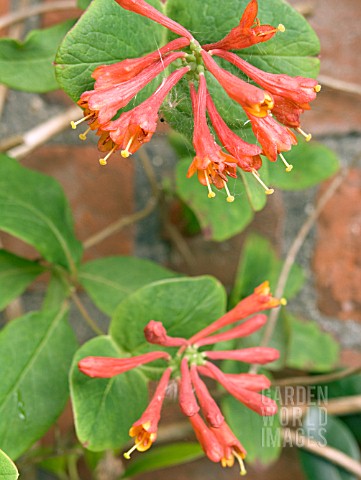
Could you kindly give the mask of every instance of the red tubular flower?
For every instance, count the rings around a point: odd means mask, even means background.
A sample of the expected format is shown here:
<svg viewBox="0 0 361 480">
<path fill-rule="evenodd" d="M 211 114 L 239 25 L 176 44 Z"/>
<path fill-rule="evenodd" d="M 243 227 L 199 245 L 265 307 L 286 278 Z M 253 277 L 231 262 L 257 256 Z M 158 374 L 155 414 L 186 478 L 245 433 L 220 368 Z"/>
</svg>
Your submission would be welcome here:
<svg viewBox="0 0 361 480">
<path fill-rule="evenodd" d="M 304 136 L 306 141 L 310 141 L 313 135 L 305 133 L 301 128 L 300 115 L 306 110 L 312 109 L 308 103 L 303 104 L 299 104 L 278 95 L 274 95 L 275 104 L 272 110 L 272 115 L 281 123 L 287 127 L 296 129 L 298 132 Z"/>
<path fill-rule="evenodd" d="M 237 338 L 245 337 L 250 335 L 261 328 L 267 321 L 267 316 L 265 315 L 259 314 L 247 320 L 240 325 L 222 333 L 213 335 L 202 339 L 196 342 L 195 346 L 200 347 L 206 345 L 214 344 L 220 342 L 231 340 Z"/>
<path fill-rule="evenodd" d="M 167 56 L 144 69 L 143 71 L 128 81 L 120 83 L 115 83 L 119 80 L 114 76 L 114 84 L 100 89 L 95 88 L 94 90 L 84 92 L 81 96 L 79 104 L 87 107 L 98 119 L 99 124 L 103 125 L 110 121 L 115 114 L 122 108 L 127 105 L 134 96 L 160 73 L 171 63 L 177 59 L 185 56 L 185 52 L 174 52 L 167 55 Z"/>
<path fill-rule="evenodd" d="M 221 426 L 217 428 L 210 427 L 211 433 L 212 431 L 222 447 L 223 451 L 223 455 L 221 461 L 222 467 L 233 467 L 235 457 L 238 461 L 240 466 L 240 475 L 245 476 L 246 472 L 243 461 L 247 453 L 242 444 L 238 440 L 233 433 L 225 421 Z"/>
<path fill-rule="evenodd" d="M 196 155 L 188 170 L 187 176 L 190 177 L 197 171 L 200 183 L 208 188 L 208 197 L 212 198 L 216 195 L 211 189 L 210 184 L 212 183 L 219 189 L 226 188 L 228 202 L 233 202 L 234 198 L 230 193 L 227 186 L 227 175 L 236 178 L 236 160 L 231 156 L 224 153 L 221 148 L 215 141 L 207 125 L 206 112 L 206 97 L 207 93 L 206 82 L 204 75 L 200 73 L 198 95 L 196 94 L 193 84 L 191 84 L 191 96 L 194 115 L 194 126 L 193 143 L 196 153 Z"/>
<path fill-rule="evenodd" d="M 109 132 L 109 136 L 112 141 L 121 151 L 121 155 L 125 158 L 134 153 L 145 143 L 149 142 L 156 130 L 158 118 L 158 112 L 165 98 L 169 92 L 177 83 L 191 68 L 187 66 L 175 71 L 163 80 L 162 84 L 158 88 L 149 98 L 133 109 L 121 114 L 117 120 L 111 121 L 102 128 Z"/>
<path fill-rule="evenodd" d="M 259 155 L 261 152 L 261 148 L 256 145 L 247 143 L 231 130 L 224 121 L 218 112 L 209 93 L 207 95 L 207 109 L 213 126 L 220 141 L 228 151 L 237 161 L 237 165 L 245 171 L 251 171 L 254 169 L 258 170 L 262 165 L 262 161 Z"/>
<path fill-rule="evenodd" d="M 222 461 L 223 455 L 223 451 L 222 447 L 214 434 L 207 426 L 202 419 L 199 414 L 195 414 L 189 418 L 197 438 L 204 452 L 210 460 L 217 463 Z"/>
<path fill-rule="evenodd" d="M 158 423 L 159 423 L 161 411 L 166 391 L 172 370 L 170 367 L 165 370 L 157 387 L 153 397 L 140 419 L 133 424 L 129 431 L 129 435 L 135 438 L 135 444 L 128 452 L 124 453 L 124 457 L 128 459 L 130 458 L 130 454 L 135 450 L 144 451 L 148 450 L 157 437 Z"/>
<path fill-rule="evenodd" d="M 208 53 L 202 50 L 201 53 L 205 66 L 214 76 L 219 82 L 225 90 L 229 97 L 239 103 L 246 112 L 258 117 L 263 117 L 267 116 L 269 111 L 273 108 L 274 102 L 270 93 L 248 83 L 224 69 L 220 67 Z"/>
<path fill-rule="evenodd" d="M 143 0 L 115 0 L 121 7 L 125 9 L 146 17 L 164 26 L 175 33 L 179 35 L 187 38 L 190 40 L 194 39 L 192 35 L 189 31 L 179 24 L 166 16 L 150 5 Z"/>
<path fill-rule="evenodd" d="M 252 347 L 248 348 L 236 350 L 218 351 L 209 351 L 203 352 L 206 357 L 213 360 L 224 360 L 226 359 L 240 361 L 250 363 L 265 364 L 277 360 L 279 357 L 279 351 L 273 348 L 269 347 Z"/>
<path fill-rule="evenodd" d="M 200 378 L 197 372 L 197 367 L 194 365 L 192 365 L 190 370 L 191 378 L 193 384 L 195 388 L 196 394 L 202 410 L 204 416 L 210 426 L 218 428 L 224 423 L 224 418 L 217 404 L 210 394 L 204 382 Z"/>
<path fill-rule="evenodd" d="M 188 365 L 188 359 L 184 357 L 181 362 L 180 373 L 181 373 L 181 377 L 179 381 L 179 402 L 181 410 L 185 416 L 191 417 L 199 412 L 200 408 L 198 404 L 194 394 L 189 370 Z"/>
<path fill-rule="evenodd" d="M 194 335 L 189 340 L 190 343 L 195 344 L 200 340 L 208 336 L 226 326 L 236 322 L 245 318 L 252 314 L 282 305 L 286 305 L 286 301 L 283 299 L 280 300 L 273 297 L 270 292 L 269 282 L 266 281 L 254 289 L 254 293 L 243 299 L 231 310 L 217 320 Z"/>
<path fill-rule="evenodd" d="M 267 389 L 271 386 L 271 382 L 265 375 L 259 374 L 250 374 L 246 373 L 242 374 L 229 374 L 223 373 L 227 380 L 227 382 L 233 383 L 236 387 L 240 387 L 248 390 L 258 392 L 262 390 Z M 206 376 L 216 380 L 216 379 L 212 372 L 203 366 L 199 366 L 198 369 L 201 375 Z"/>
<path fill-rule="evenodd" d="M 144 335 L 148 343 L 160 345 L 168 347 L 174 347 L 186 345 L 188 344 L 187 340 L 183 338 L 177 337 L 172 337 L 168 336 L 166 330 L 161 322 L 156 322 L 158 321 L 151 320 L 144 329 Z"/>
<path fill-rule="evenodd" d="M 133 357 L 125 358 L 101 357 L 88 356 L 78 362 L 78 367 L 81 372 L 91 377 L 102 378 L 110 378 L 116 375 L 120 374 L 144 364 L 163 358 L 169 360 L 170 358 L 168 353 L 160 351 L 156 351 Z"/>
<path fill-rule="evenodd" d="M 271 161 L 276 161 L 278 155 L 285 151 L 289 151 L 292 147 L 292 146 L 297 144 L 297 140 L 295 135 L 290 129 L 279 124 L 272 116 L 268 116 L 261 118 L 248 114 L 248 116 L 251 121 L 252 129 L 263 150 L 263 154 Z M 281 156 L 282 161 L 286 164 L 286 170 L 288 171 L 292 170 L 292 166 L 285 163 L 283 156 Z"/>
<path fill-rule="evenodd" d="M 233 53 L 218 49 L 214 49 L 210 54 L 223 58 L 233 64 L 259 85 L 273 95 L 281 96 L 298 104 L 308 103 L 314 100 L 317 94 L 320 90 L 320 86 L 315 79 L 297 76 L 293 77 L 283 74 L 274 74 L 262 71 L 239 57 L 239 56 Z"/>
<path fill-rule="evenodd" d="M 252 410 L 261 415 L 266 416 L 274 415 L 278 409 L 276 402 L 271 398 L 238 386 L 233 382 L 228 380 L 224 373 L 213 364 L 210 362 L 206 362 L 205 366 L 219 383 L 233 396 L 239 401 Z"/>
<path fill-rule="evenodd" d="M 92 74 L 92 78 L 96 79 L 95 86 L 97 88 L 103 88 L 127 81 L 137 75 L 152 64 L 162 59 L 170 52 L 184 47 L 189 45 L 189 39 L 182 37 L 172 41 L 157 50 L 142 57 L 127 59 L 117 63 L 109 65 L 102 65 L 96 68 Z"/>
<path fill-rule="evenodd" d="M 273 37 L 277 31 L 284 32 L 286 28 L 281 24 L 276 28 L 271 25 L 261 25 L 257 18 L 258 6 L 257 0 L 251 0 L 245 9 L 241 19 L 239 25 L 231 30 L 227 36 L 220 41 L 202 46 L 207 51 L 211 50 L 215 48 L 226 50 L 237 50 L 249 47 L 256 44 L 267 41 Z"/>
</svg>

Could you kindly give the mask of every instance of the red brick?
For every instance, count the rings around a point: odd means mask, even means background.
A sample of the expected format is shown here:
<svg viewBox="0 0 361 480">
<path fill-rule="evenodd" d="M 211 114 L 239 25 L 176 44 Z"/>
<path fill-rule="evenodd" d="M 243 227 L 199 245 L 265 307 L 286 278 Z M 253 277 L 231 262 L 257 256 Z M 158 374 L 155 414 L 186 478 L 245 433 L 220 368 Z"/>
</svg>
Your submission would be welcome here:
<svg viewBox="0 0 361 480">
<path fill-rule="evenodd" d="M 352 319 L 361 321 L 361 258 L 360 249 L 361 227 L 361 213 L 359 207 L 361 203 L 361 170 L 353 169 L 339 189 L 326 206 L 319 219 L 316 245 L 313 262 L 318 294 L 318 303 L 320 310 L 329 315 L 336 316 L 341 319 Z M 328 187 L 327 182 L 321 190 L 321 194 Z"/>
</svg>

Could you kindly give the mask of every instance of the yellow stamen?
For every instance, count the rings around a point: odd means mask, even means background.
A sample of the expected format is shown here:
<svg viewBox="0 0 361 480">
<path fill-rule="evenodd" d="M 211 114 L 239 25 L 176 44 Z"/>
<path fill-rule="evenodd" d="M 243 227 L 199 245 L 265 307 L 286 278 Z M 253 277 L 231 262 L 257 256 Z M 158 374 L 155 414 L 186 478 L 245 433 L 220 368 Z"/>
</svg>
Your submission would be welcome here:
<svg viewBox="0 0 361 480">
<path fill-rule="evenodd" d="M 108 153 L 104 158 L 99 159 L 99 162 L 101 166 L 107 165 L 107 161 L 108 159 L 114 152 L 117 147 L 117 145 L 115 145 Z"/>
<path fill-rule="evenodd" d="M 204 173 L 207 185 L 208 191 L 208 198 L 213 198 L 217 195 L 212 191 L 210 184 L 208 176 L 206 171 L 204 171 Z"/>
<path fill-rule="evenodd" d="M 264 183 L 260 177 L 258 171 L 254 169 L 252 169 L 252 173 L 255 178 L 262 186 L 265 190 L 265 193 L 268 195 L 270 195 L 274 193 L 274 189 L 270 188 Z"/>
<path fill-rule="evenodd" d="M 282 154 L 280 152 L 279 155 L 282 161 L 286 167 L 286 172 L 290 172 L 293 168 L 293 165 L 289 164 Z"/>
<path fill-rule="evenodd" d="M 80 134 L 79 135 L 79 139 L 85 141 L 86 139 L 87 134 L 88 134 L 91 129 L 90 126 L 84 133 Z"/>
<path fill-rule="evenodd" d="M 131 152 L 129 152 L 129 149 L 134 139 L 135 135 L 133 135 L 129 141 L 125 149 L 121 151 L 121 156 L 124 158 L 128 158 L 131 154 Z"/>
<path fill-rule="evenodd" d="M 280 305 L 285 306 L 287 305 L 287 300 L 285 298 L 281 298 L 280 301 Z"/>
<path fill-rule="evenodd" d="M 318 93 L 321 91 L 322 86 L 319 84 L 315 86 L 314 89 L 315 92 Z"/>
<path fill-rule="evenodd" d="M 286 30 L 285 26 L 283 24 L 279 24 L 277 28 L 278 31 L 282 33 L 284 33 Z"/>
<path fill-rule="evenodd" d="M 131 455 L 142 443 L 142 438 L 141 440 L 134 444 L 127 452 L 123 453 L 124 458 L 128 459 L 129 460 Z"/>
<path fill-rule="evenodd" d="M 261 32 L 256 34 L 256 36 L 261 37 L 261 36 L 265 36 L 274 33 L 281 32 L 281 33 L 285 32 L 286 29 L 284 25 L 283 24 L 279 24 L 276 28 L 269 30 L 265 32 Z"/>
<path fill-rule="evenodd" d="M 312 138 L 312 134 L 310 133 L 307 134 L 307 133 L 303 131 L 299 126 L 297 129 L 296 127 L 296 131 L 305 137 L 306 142 L 309 142 Z"/>
<path fill-rule="evenodd" d="M 237 460 L 238 460 L 240 468 L 240 475 L 243 476 L 247 474 L 242 457 L 234 450 L 232 450 L 232 453 Z"/>
<path fill-rule="evenodd" d="M 236 198 L 232 195 L 231 195 L 226 182 L 224 180 L 224 187 L 226 191 L 227 195 L 227 201 L 228 203 L 232 203 L 235 199 Z"/>
<path fill-rule="evenodd" d="M 75 122 L 73 121 L 70 122 L 70 124 L 72 128 L 72 129 L 76 129 L 79 124 L 93 116 L 93 113 L 92 113 L 90 114 L 89 114 L 81 119 Z"/>
</svg>

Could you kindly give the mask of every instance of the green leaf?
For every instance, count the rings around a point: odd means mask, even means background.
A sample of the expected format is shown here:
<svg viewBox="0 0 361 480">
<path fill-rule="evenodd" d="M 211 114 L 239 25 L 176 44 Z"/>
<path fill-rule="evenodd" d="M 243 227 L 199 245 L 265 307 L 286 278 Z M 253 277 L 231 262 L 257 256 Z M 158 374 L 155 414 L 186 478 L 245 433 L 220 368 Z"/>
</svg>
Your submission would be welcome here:
<svg viewBox="0 0 361 480">
<path fill-rule="evenodd" d="M 291 152 L 286 155 L 287 161 L 294 166 L 293 170 L 289 173 L 286 172 L 283 163 L 278 161 L 271 165 L 270 170 L 270 182 L 274 187 L 286 190 L 299 190 L 312 187 L 334 175 L 339 169 L 339 161 L 334 152 L 325 146 L 314 142 L 309 143 L 301 141 L 298 145 L 292 148 Z"/>
<path fill-rule="evenodd" d="M 151 261 L 132 257 L 109 257 L 87 262 L 80 267 L 79 277 L 79 281 L 89 295 L 100 310 L 107 314 L 112 315 L 118 304 L 128 295 L 147 284 L 155 281 L 176 276 L 175 273 L 162 267 Z"/>
<path fill-rule="evenodd" d="M 9 457 L 1 450 L 0 451 L 0 479 L 5 480 L 15 480 L 19 477 L 19 473 L 16 466 L 15 465 Z"/>
<path fill-rule="evenodd" d="M 82 252 L 81 245 L 75 237 L 73 227 L 73 222 L 70 208 L 61 187 L 53 178 L 28 169 L 23 167 L 15 160 L 0 154 L 0 229 L 5 231 L 21 239 L 35 247 L 48 261 L 61 265 L 73 271 L 75 270 L 75 265 L 80 259 Z"/>
<path fill-rule="evenodd" d="M 24 452 L 38 439 L 45 433 L 62 411 L 68 398 L 68 373 L 72 357 L 76 347 L 76 341 L 72 330 L 67 322 L 65 308 L 50 311 L 30 313 L 9 323 L 0 334 L 0 418 L 12 420 L 10 429 L 8 422 L 0 422 L 0 443 L 10 456 L 15 459 Z"/>
<path fill-rule="evenodd" d="M 74 21 L 70 20 L 65 22 L 43 30 L 33 30 L 26 38 L 24 42 L 7 38 L 0 39 L 0 82 L 11 88 L 29 92 L 42 93 L 57 89 L 59 86 L 55 77 L 53 64 L 57 50 L 61 41 L 70 28 L 74 25 Z"/>
<path fill-rule="evenodd" d="M 303 421 L 303 426 L 304 434 L 314 439 L 322 446 L 327 445 L 336 449 L 346 454 L 355 460 L 360 462 L 360 452 L 356 441 L 347 427 L 338 419 L 326 413 L 325 408 L 319 408 L 314 406 L 309 409 L 307 415 Z M 301 463 L 308 480 L 356 480 L 356 476 L 339 467 L 325 459 L 306 451 L 300 449 L 299 452 Z"/>
<path fill-rule="evenodd" d="M 176 466 L 196 460 L 204 456 L 201 446 L 197 443 L 187 442 L 189 443 L 176 443 L 164 446 L 152 448 L 152 451 L 148 452 L 136 457 L 126 469 L 121 478 L 128 478 L 137 475 L 159 470 L 163 468 Z"/>
<path fill-rule="evenodd" d="M 0 311 L 14 299 L 18 297 L 33 281 L 40 274 L 45 270 L 39 263 L 24 259 L 4 250 L 0 250 Z"/>
<path fill-rule="evenodd" d="M 50 280 L 48 283 L 46 292 L 42 307 L 43 310 L 47 310 L 55 308 L 59 308 L 63 303 L 69 296 L 71 292 L 72 286 L 68 281 L 68 279 L 61 272 L 56 269 L 55 268 L 52 272 Z"/>
<path fill-rule="evenodd" d="M 224 190 L 218 191 L 215 198 L 209 199 L 207 195 L 207 189 L 199 183 L 196 174 L 191 178 L 186 177 L 187 171 L 192 159 L 184 159 L 178 162 L 176 171 L 177 179 L 177 192 L 182 200 L 193 210 L 201 226 L 205 238 L 217 241 L 223 241 L 233 236 L 241 231 L 249 224 L 253 217 L 253 213 L 243 186 L 241 182 L 236 180 L 231 179 L 228 184 L 231 194 L 235 196 L 235 201 L 231 203 L 226 202 L 226 194 Z"/>
<path fill-rule="evenodd" d="M 94 81 L 91 77 L 93 71 L 98 65 L 111 64 L 129 58 L 139 57 L 157 49 L 161 43 L 162 27 L 156 23 L 132 12 L 124 10 L 113 0 L 93 0 L 89 7 L 74 27 L 65 38 L 60 47 L 56 59 L 56 73 L 58 82 L 68 95 L 76 101 L 84 91 L 92 89 Z M 156 8 L 161 9 L 159 0 L 154 0 L 151 2 Z M 151 92 L 147 88 L 144 94 Z"/>
<path fill-rule="evenodd" d="M 284 73 L 295 76 L 315 77 L 318 73 L 319 63 L 317 56 L 320 48 L 318 38 L 306 20 L 287 3 L 282 0 L 259 1 L 259 9 L 258 16 L 263 24 L 271 24 L 276 26 L 282 22 L 286 28 L 285 33 L 279 33 L 269 41 L 237 52 L 240 56 L 262 70 L 275 73 Z M 194 0 L 191 7 L 182 0 L 167 0 L 166 5 L 166 13 L 191 31 L 196 39 L 202 44 L 215 42 L 221 39 L 233 28 L 237 26 L 247 4 L 249 0 L 223 0 L 221 9 L 218 0 Z M 165 107 L 164 112 L 166 118 L 174 128 L 191 138 L 192 124 L 190 120 L 191 110 L 188 85 L 185 79 L 174 88 L 173 95 L 183 100 L 174 108 Z M 237 127 L 245 121 L 246 117 L 241 107 L 229 98 L 223 89 L 213 77 L 207 74 L 207 83 L 211 94 L 222 116 L 230 126 Z M 219 63 L 234 73 L 238 70 L 221 60 Z"/>
<path fill-rule="evenodd" d="M 145 286 L 126 298 L 118 307 L 115 313 L 110 326 L 110 334 L 116 343 L 124 350 L 135 355 L 154 350 L 159 350 L 159 346 L 153 346 L 145 341 L 143 331 L 146 324 L 151 320 L 161 321 L 167 330 L 168 334 L 172 336 L 188 338 L 218 318 L 224 313 L 225 305 L 225 292 L 221 284 L 212 277 L 205 276 L 203 277 L 174 279 L 161 281 Z"/>
<path fill-rule="evenodd" d="M 327 372 L 332 370 L 338 365 L 340 349 L 339 345 L 329 333 L 323 332 L 317 323 L 310 321 L 304 321 L 289 313 L 283 310 L 281 314 L 285 316 L 289 331 L 289 341 L 287 361 L 287 366 L 291 368 L 306 370 L 312 372 Z"/>
<path fill-rule="evenodd" d="M 102 336 L 91 340 L 85 344 L 77 351 L 73 361 L 70 376 L 70 386 L 75 419 L 76 432 L 80 442 L 89 450 L 96 451 L 121 447 L 129 440 L 128 432 L 131 425 L 140 417 L 147 404 L 148 392 L 146 379 L 140 372 L 138 368 L 109 379 L 91 378 L 81 373 L 78 369 L 77 364 L 79 360 L 87 356 L 100 356 L 123 357 L 128 355 L 108 336 Z"/>
<path fill-rule="evenodd" d="M 274 416 L 263 417 L 252 411 L 232 397 L 226 396 L 222 402 L 222 410 L 226 419 L 235 435 L 243 445 L 247 451 L 247 455 L 246 459 L 247 463 L 266 466 L 275 461 L 279 456 L 281 452 L 280 422 L 277 414 Z M 268 396 L 274 397 L 274 391 Z"/>
<path fill-rule="evenodd" d="M 273 246 L 267 239 L 256 234 L 250 234 L 247 238 L 243 248 L 239 263 L 234 287 L 231 294 L 231 305 L 234 306 L 238 301 L 252 293 L 254 288 L 266 280 L 270 282 L 271 291 L 275 291 L 280 273 L 284 263 L 278 257 Z M 302 269 L 295 263 L 291 269 L 285 288 L 284 295 L 287 299 L 291 298 L 302 288 L 305 279 L 305 275 Z"/>
<path fill-rule="evenodd" d="M 84 9 L 85 10 L 90 4 L 92 0 L 77 0 L 77 4 L 78 8 Z"/>
</svg>

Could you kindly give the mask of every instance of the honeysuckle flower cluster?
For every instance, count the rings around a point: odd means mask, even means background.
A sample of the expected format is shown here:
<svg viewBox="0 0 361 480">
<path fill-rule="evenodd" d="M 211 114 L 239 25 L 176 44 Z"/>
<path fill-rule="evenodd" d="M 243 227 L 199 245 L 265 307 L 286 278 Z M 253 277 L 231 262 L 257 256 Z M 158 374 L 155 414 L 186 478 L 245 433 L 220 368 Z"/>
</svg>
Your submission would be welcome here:
<svg viewBox="0 0 361 480">
<path fill-rule="evenodd" d="M 161 322 L 151 320 L 144 329 L 145 338 L 149 344 L 165 347 L 178 347 L 177 353 L 172 357 L 167 351 L 159 350 L 128 358 L 96 357 L 86 357 L 79 361 L 78 367 L 81 372 L 91 377 L 109 378 L 162 358 L 167 363 L 152 399 L 143 414 L 130 428 L 129 435 L 135 439 L 135 445 L 123 455 L 128 459 L 134 450 L 147 451 L 156 439 L 163 404 L 171 378 L 178 383 L 178 399 L 181 411 L 188 417 L 198 440 L 208 458 L 214 462 L 220 462 L 223 467 L 233 466 L 235 458 L 239 461 L 241 475 L 246 473 L 243 461 L 247 453 L 227 424 L 221 411 L 201 377 L 208 377 L 215 380 L 240 402 L 260 415 L 274 415 L 277 411 L 277 405 L 274 400 L 258 392 L 270 387 L 270 381 L 266 376 L 259 374 L 225 374 L 211 361 L 229 359 L 242 362 L 264 364 L 275 360 L 280 356 L 277 349 L 266 347 L 258 347 L 230 350 L 211 350 L 213 344 L 248 336 L 261 328 L 267 322 L 267 317 L 257 312 L 283 305 L 286 301 L 277 299 L 271 296 L 268 281 L 254 289 L 254 293 L 240 301 L 235 307 L 220 318 L 188 339 L 170 336 Z M 218 332 L 226 326 L 233 326 L 226 331 Z"/>
<path fill-rule="evenodd" d="M 83 93 L 78 103 L 85 114 L 82 120 L 71 123 L 73 128 L 85 120 L 88 125 L 87 131 L 78 136 L 84 140 L 91 129 L 99 136 L 98 149 L 106 155 L 99 160 L 101 165 L 106 165 L 109 157 L 117 151 L 125 158 L 136 152 L 143 144 L 150 141 L 156 129 L 160 107 L 173 87 L 184 77 L 188 79 L 194 119 L 193 144 L 196 154 L 188 170 L 188 178 L 196 173 L 201 184 L 207 187 L 209 199 L 215 196 L 212 185 L 219 189 L 225 189 L 228 203 L 235 201 L 228 188 L 229 177 L 237 178 L 237 168 L 251 173 L 269 195 L 274 192 L 262 180 L 258 171 L 262 165 L 261 154 L 273 162 L 279 157 L 289 172 L 293 169 L 282 154 L 297 144 L 297 139 L 291 128 L 302 134 L 308 142 L 312 137 L 301 129 L 300 115 L 310 107 L 309 103 L 314 100 L 321 87 L 315 79 L 263 72 L 230 51 L 246 48 L 269 40 L 278 32 L 285 32 L 285 27 L 281 24 L 276 27 L 261 23 L 257 17 L 258 9 L 257 0 L 251 0 L 246 7 L 239 24 L 218 42 L 201 45 L 187 29 L 163 14 L 143 0 L 116 0 L 121 7 L 146 17 L 164 26 L 180 36 L 158 50 L 140 58 L 127 59 L 115 64 L 96 67 L 92 75 L 95 80 L 94 89 Z M 240 105 L 248 117 L 258 145 L 245 142 L 230 129 L 221 117 L 208 91 L 205 75 L 206 70 L 215 77 L 231 99 Z M 131 110 L 122 113 L 115 119 L 116 114 L 132 100 L 147 85 L 170 66 L 174 70 L 161 84 L 149 98 Z M 249 83 L 219 66 L 213 57 L 222 58 L 236 67 L 255 83 Z M 217 143 L 209 128 L 207 114 L 219 141 Z"/>
</svg>

